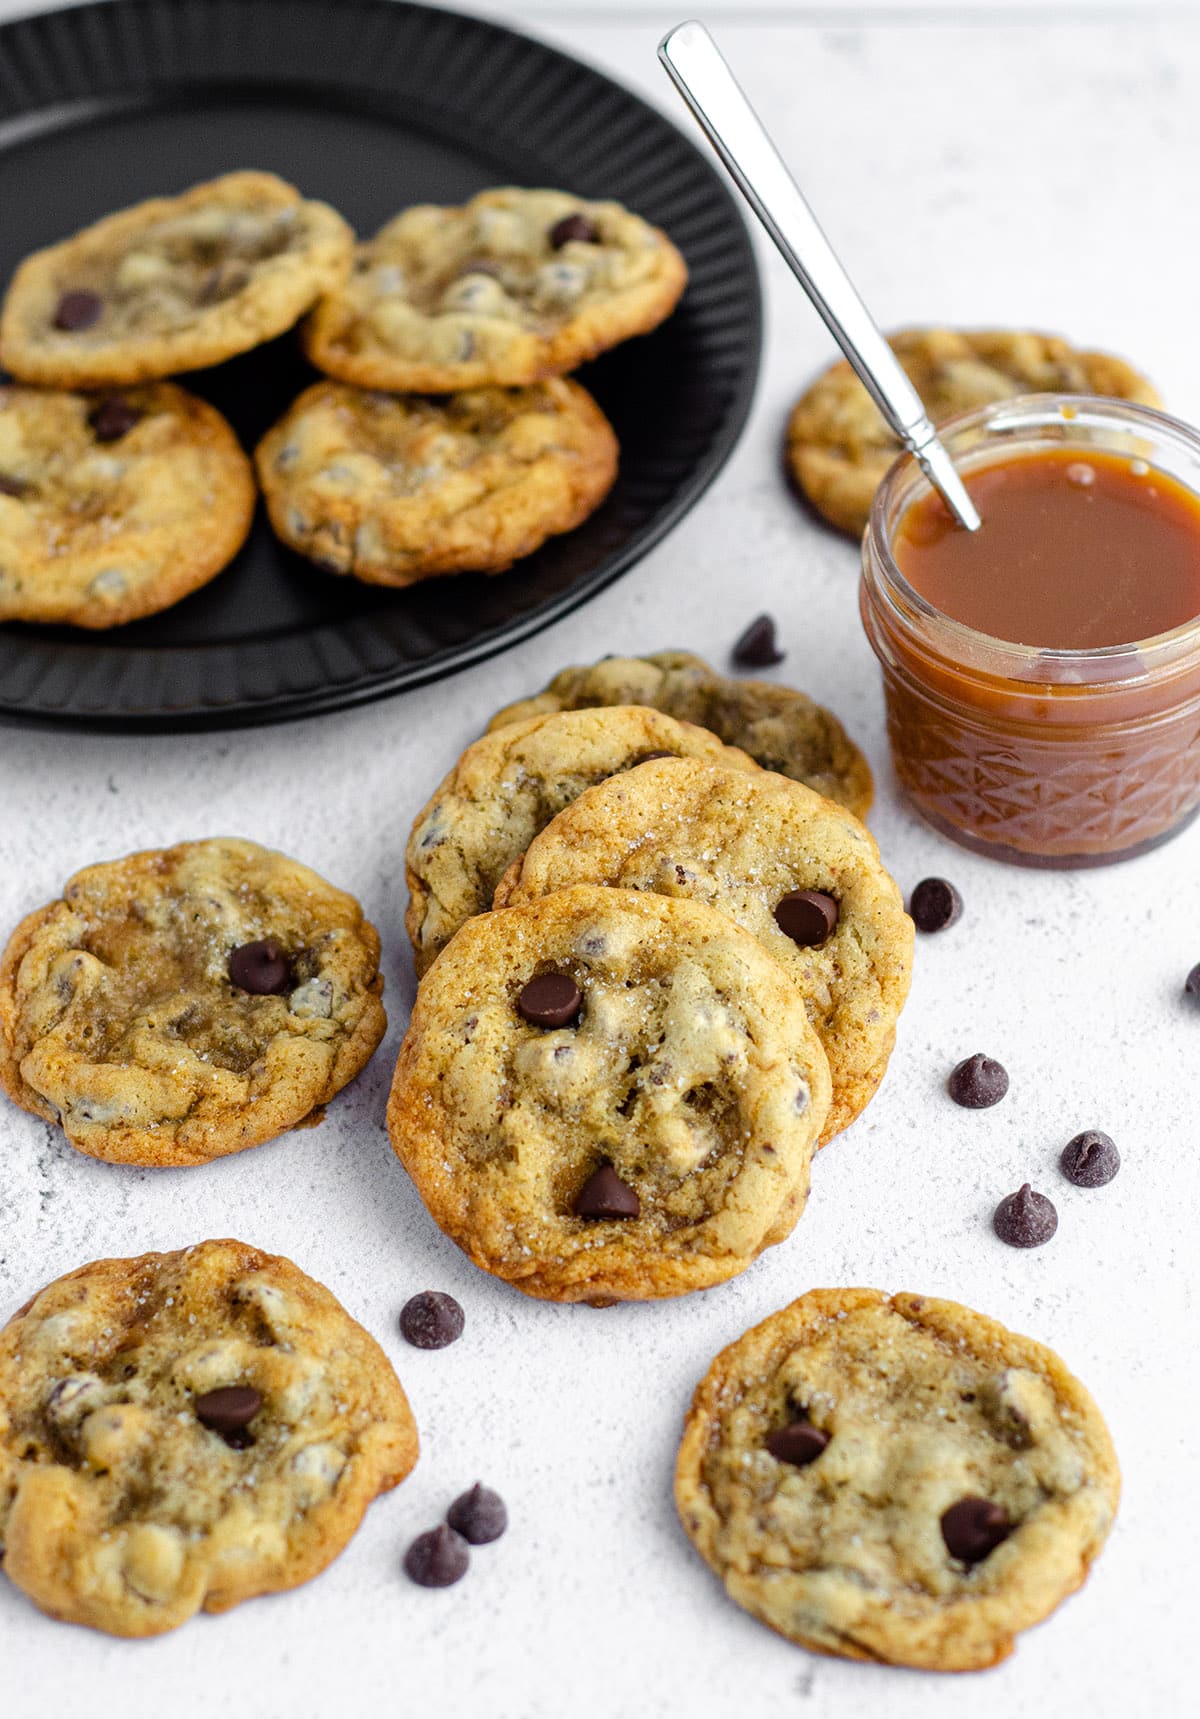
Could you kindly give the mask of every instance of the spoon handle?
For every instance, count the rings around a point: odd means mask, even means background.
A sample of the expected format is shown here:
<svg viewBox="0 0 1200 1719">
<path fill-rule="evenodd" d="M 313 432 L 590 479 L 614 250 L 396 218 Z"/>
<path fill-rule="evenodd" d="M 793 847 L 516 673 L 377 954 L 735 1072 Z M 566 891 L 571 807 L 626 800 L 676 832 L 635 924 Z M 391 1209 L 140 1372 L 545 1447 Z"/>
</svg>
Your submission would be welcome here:
<svg viewBox="0 0 1200 1719">
<path fill-rule="evenodd" d="M 937 435 L 920 398 L 867 309 L 762 124 L 706 28 L 695 21 L 679 24 L 658 47 L 661 61 L 744 196 L 755 211 L 895 434 L 916 458 L 955 516 L 970 530 L 978 529 L 980 518 Z"/>
</svg>

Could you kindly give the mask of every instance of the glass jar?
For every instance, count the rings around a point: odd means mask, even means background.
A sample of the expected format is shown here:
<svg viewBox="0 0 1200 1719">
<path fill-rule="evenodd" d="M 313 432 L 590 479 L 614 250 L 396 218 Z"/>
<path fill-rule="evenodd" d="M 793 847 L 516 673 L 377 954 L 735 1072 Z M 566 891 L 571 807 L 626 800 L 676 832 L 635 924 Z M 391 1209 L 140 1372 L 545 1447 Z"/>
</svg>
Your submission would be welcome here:
<svg viewBox="0 0 1200 1719">
<path fill-rule="evenodd" d="M 864 541 L 860 603 L 865 630 L 882 667 L 890 747 L 898 779 L 919 812 L 937 829 L 968 848 L 1018 864 L 1065 868 L 1106 864 L 1148 850 L 1180 830 L 1200 809 L 1200 618 L 1153 638 L 1095 650 L 1051 650 L 1008 643 L 956 622 L 927 602 L 908 584 L 893 556 L 896 529 L 907 510 L 930 487 L 917 462 L 905 454 L 890 468 L 875 497 Z M 1053 447 L 1126 454 L 1164 472 L 1200 496 L 1200 434 L 1150 408 L 1099 398 L 1044 395 L 996 403 L 952 421 L 940 433 L 960 472 Z"/>
</svg>

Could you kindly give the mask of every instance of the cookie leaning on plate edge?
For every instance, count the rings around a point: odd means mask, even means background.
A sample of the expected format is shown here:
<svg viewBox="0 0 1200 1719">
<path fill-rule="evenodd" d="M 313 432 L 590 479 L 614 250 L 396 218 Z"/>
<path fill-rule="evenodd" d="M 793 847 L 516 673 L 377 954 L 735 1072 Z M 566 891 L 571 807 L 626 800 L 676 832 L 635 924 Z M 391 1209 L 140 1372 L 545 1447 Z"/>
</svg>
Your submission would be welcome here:
<svg viewBox="0 0 1200 1719">
<path fill-rule="evenodd" d="M 385 1032 L 378 935 L 355 900 L 298 862 L 250 842 L 222 838 L 182 844 L 88 867 L 68 882 L 62 898 L 30 914 L 14 931 L 0 961 L 0 1084 L 21 1107 L 63 1128 L 71 1144 L 85 1154 L 112 1162 L 159 1166 L 191 1166 L 262 1143 L 309 1120 L 363 1068 Z"/>
<path fill-rule="evenodd" d="M 328 1291 L 289 1262 L 237 1241 L 206 1241 L 179 1252 L 91 1262 L 42 1289 L 0 1329 L 0 1537 L 5 1575 L 53 1617 L 127 1637 L 147 1637 L 175 1628 L 200 1610 L 218 1613 L 257 1595 L 293 1588 L 317 1575 L 347 1546 L 372 1499 L 402 1481 L 418 1459 L 417 1431 L 405 1394 L 384 1352 Z"/>
<path fill-rule="evenodd" d="M 1112 1525 L 1121 1482 L 1111 1439 L 1093 1399 L 1050 1349 L 954 1302 L 908 1294 L 889 1297 L 869 1289 L 817 1289 L 762 1322 L 719 1353 L 695 1392 L 676 1462 L 675 1497 L 684 1530 L 736 1603 L 790 1639 L 812 1650 L 842 1657 L 946 1671 L 986 1669 L 1011 1653 L 1016 1633 L 1037 1623 L 1082 1584 Z"/>
<path fill-rule="evenodd" d="M 1102 395 L 1158 407 L 1163 402 L 1152 384 L 1124 361 L 1107 353 L 1077 350 L 1059 337 L 1015 330 L 956 331 L 937 327 L 900 330 L 887 338 L 937 426 L 975 407 L 1025 394 L 1048 392 Z M 842 359 L 819 377 L 793 408 L 787 425 L 786 456 L 790 473 L 811 504 L 834 526 L 858 538 L 865 528 L 875 490 L 902 448 L 847 362 Z"/>
</svg>

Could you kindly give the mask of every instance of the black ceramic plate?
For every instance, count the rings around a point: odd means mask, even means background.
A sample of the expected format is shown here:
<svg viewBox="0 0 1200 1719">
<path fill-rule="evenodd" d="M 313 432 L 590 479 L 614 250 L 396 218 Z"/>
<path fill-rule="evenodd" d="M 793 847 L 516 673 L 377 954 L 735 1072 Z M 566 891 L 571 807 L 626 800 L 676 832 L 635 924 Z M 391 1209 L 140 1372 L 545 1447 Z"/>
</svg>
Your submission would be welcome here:
<svg viewBox="0 0 1200 1719">
<path fill-rule="evenodd" d="M 614 423 L 622 448 L 621 475 L 608 501 L 587 523 L 497 578 L 459 577 L 393 593 L 329 577 L 282 548 L 261 518 L 240 558 L 208 587 L 164 614 L 103 635 L 11 625 L 0 628 L 0 714 L 18 720 L 157 731 L 271 721 L 359 703 L 447 674 L 545 626 L 629 568 L 696 500 L 729 453 L 749 408 L 758 362 L 762 318 L 756 270 L 745 229 L 729 192 L 700 152 L 652 109 L 599 74 L 547 47 L 485 21 L 392 0 L 111 0 L 0 27 L 0 280 L 28 253 L 123 205 L 243 166 L 274 170 L 336 206 L 365 234 L 411 201 L 458 202 L 489 184 L 547 184 L 624 202 L 669 233 L 688 258 L 691 284 L 678 311 L 660 330 L 615 351 L 580 373 Z M 248 449 L 312 377 L 291 336 L 186 381 L 228 415 Z"/>
</svg>

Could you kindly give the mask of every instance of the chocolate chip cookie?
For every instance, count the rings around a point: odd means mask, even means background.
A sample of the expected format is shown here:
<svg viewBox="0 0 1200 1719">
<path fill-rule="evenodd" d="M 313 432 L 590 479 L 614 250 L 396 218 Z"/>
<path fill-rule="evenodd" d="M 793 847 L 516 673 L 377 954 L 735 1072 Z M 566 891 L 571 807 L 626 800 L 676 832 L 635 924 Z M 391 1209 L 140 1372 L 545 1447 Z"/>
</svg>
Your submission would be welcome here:
<svg viewBox="0 0 1200 1719">
<path fill-rule="evenodd" d="M 465 571 L 498 572 L 537 549 L 548 537 L 574 529 L 603 501 L 617 475 L 618 445 L 610 425 L 590 395 L 572 381 L 554 379 L 523 389 L 479 389 L 436 399 L 370 393 L 335 382 L 319 383 L 305 392 L 262 441 L 255 456 L 273 528 L 284 542 L 334 574 L 349 573 L 369 583 L 401 587 L 431 576 Z"/>
<path fill-rule="evenodd" d="M 521 385 L 565 373 L 632 336 L 649 332 L 671 314 L 687 283 L 685 260 L 664 234 L 615 202 L 589 202 L 560 191 L 505 188 L 482 192 L 462 207 L 413 206 L 399 214 L 357 250 L 349 281 L 323 298 L 304 327 L 304 342 L 310 361 L 334 378 L 371 388 L 438 393 L 491 385 Z"/>
<path fill-rule="evenodd" d="M 654 760 L 587 789 L 553 819 L 509 869 L 494 898 L 497 907 L 529 902 L 573 883 L 598 884 L 699 901 L 720 911 L 754 934 L 800 988 L 829 1061 L 834 1096 L 820 1141 L 822 1145 L 849 1125 L 869 1102 L 885 1072 L 911 979 L 913 926 L 866 826 L 843 808 L 775 772 L 731 769 L 704 758 Z"/>
<path fill-rule="evenodd" d="M 1076 350 L 1058 337 L 1024 331 L 994 330 L 964 332 L 938 328 L 901 330 L 888 339 L 936 425 L 981 406 L 1021 395 L 1049 392 L 1108 396 L 1154 406 L 1162 403 L 1152 384 L 1122 360 L 1105 353 Z M 902 448 L 847 362 L 841 360 L 819 378 L 792 410 L 787 429 L 787 464 L 807 500 L 832 524 L 858 538 L 865 528 L 875 490 Z"/>
<path fill-rule="evenodd" d="M 89 1263 L 41 1290 L 0 1332 L 0 1538 L 4 1573 L 49 1615 L 120 1636 L 145 1637 L 175 1628 L 201 1609 L 219 1613 L 255 1596 L 295 1587 L 317 1575 L 348 1545 L 373 1497 L 401 1482 L 417 1460 L 417 1431 L 404 1393 L 384 1352 L 327 1290 L 287 1261 L 237 1241 L 220 1239 L 175 1252 Z"/>
<path fill-rule="evenodd" d="M 73 1147 L 112 1162 L 185 1167 L 262 1143 L 312 1118 L 366 1063 L 385 1031 L 378 935 L 355 900 L 295 861 L 250 842 L 223 838 L 194 842 L 89 867 L 70 880 L 61 899 L 30 914 L 14 933 L 0 962 L 0 1084 L 21 1107 L 62 1126 Z"/>
<path fill-rule="evenodd" d="M 415 819 L 405 856 L 410 898 L 406 921 L 418 974 L 423 972 L 466 919 L 491 907 L 495 890 L 506 870 L 553 817 L 589 786 L 660 755 L 707 758 L 746 771 L 758 771 L 750 757 L 724 745 L 706 730 L 643 707 L 621 706 L 536 716 L 488 734 L 468 748 Z"/>
<path fill-rule="evenodd" d="M 529 905 L 469 920 L 424 977 L 398 1063 L 388 1109 L 390 1139 L 434 1219 L 476 1264 L 536 1298 L 599 1303 L 676 1295 L 725 1281 L 790 1232 L 805 1203 L 811 1154 L 829 1106 L 829 1071 L 797 988 L 752 936 L 701 903 L 577 885 Z"/>
<path fill-rule="evenodd" d="M 252 522 L 256 495 L 252 468 L 226 421 L 211 405 L 165 382 L 100 397 L 16 386 L 0 387 L 0 619 L 63 623 L 93 629 L 112 627 L 167 608 L 212 579 L 238 553 Z"/>
<path fill-rule="evenodd" d="M 662 651 L 642 657 L 606 657 L 595 664 L 563 669 L 542 693 L 507 707 L 493 718 L 489 730 L 545 712 L 618 704 L 642 704 L 710 729 L 725 743 L 742 749 L 763 767 L 796 779 L 863 817 L 870 808 L 874 787 L 868 762 L 833 714 L 796 689 L 771 683 L 723 676 L 699 657 L 684 651 Z"/>
<path fill-rule="evenodd" d="M 695 1393 L 678 1456 L 675 1491 L 683 1527 L 737 1604 L 805 1648 L 837 1656 L 948 1671 L 985 1669 L 1011 1653 L 1016 1633 L 1040 1621 L 1083 1582 L 1114 1520 L 1120 1485 L 1115 1453 L 1101 1415 L 1087 1392 L 1051 1350 L 953 1302 L 860 1289 L 812 1290 L 722 1351 Z"/>
<path fill-rule="evenodd" d="M 75 235 L 26 259 L 15 273 L 0 313 L 0 363 L 24 382 L 63 387 L 121 386 L 219 363 L 285 332 L 324 294 L 337 288 L 349 273 L 354 233 L 327 204 L 304 200 L 295 188 L 269 173 L 242 170 L 193 187 L 180 196 L 156 198 L 108 216 Z"/>
</svg>

